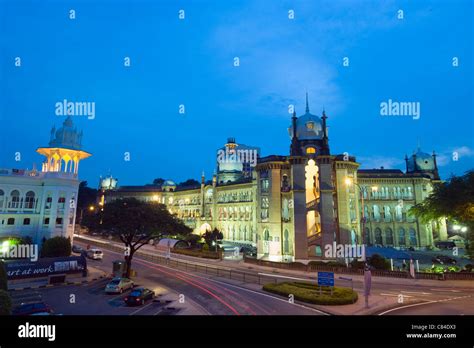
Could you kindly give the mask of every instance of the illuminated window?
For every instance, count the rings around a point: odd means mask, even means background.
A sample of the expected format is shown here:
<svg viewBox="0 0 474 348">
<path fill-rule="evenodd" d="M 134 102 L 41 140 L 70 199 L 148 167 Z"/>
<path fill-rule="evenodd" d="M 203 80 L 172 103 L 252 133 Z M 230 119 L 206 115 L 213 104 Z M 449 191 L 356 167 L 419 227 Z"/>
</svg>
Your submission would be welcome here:
<svg viewBox="0 0 474 348">
<path fill-rule="evenodd" d="M 307 122 L 306 125 L 308 130 L 313 130 L 314 128 L 314 124 L 315 126 L 314 122 Z"/>
<path fill-rule="evenodd" d="M 309 154 L 314 154 L 316 153 L 316 149 L 312 147 L 308 147 L 306 150 L 306 153 Z"/>
</svg>

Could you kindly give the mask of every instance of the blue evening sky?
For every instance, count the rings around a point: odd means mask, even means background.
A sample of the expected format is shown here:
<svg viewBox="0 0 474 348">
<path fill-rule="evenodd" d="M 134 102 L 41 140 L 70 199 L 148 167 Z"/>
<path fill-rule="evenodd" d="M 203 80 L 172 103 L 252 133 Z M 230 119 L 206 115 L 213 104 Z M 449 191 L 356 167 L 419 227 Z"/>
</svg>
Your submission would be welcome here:
<svg viewBox="0 0 474 348">
<path fill-rule="evenodd" d="M 232 135 L 239 142 L 260 147 L 262 155 L 277 154 L 286 155 L 289 151 L 289 104 L 294 104 L 298 115 L 304 113 L 305 90 L 309 92 L 310 112 L 320 115 L 324 106 L 328 117 L 331 152 L 353 154 L 364 168 L 404 168 L 404 154 L 411 154 L 420 144 L 422 151 L 439 153 L 440 173 L 445 178 L 452 173 L 460 174 L 474 167 L 473 73 L 473 1 L 366 1 L 186 0 L 148 0 L 43 1 L 0 0 L 0 168 L 31 168 L 34 161 L 39 168 L 42 158 L 34 150 L 39 146 L 47 146 L 52 125 L 60 126 L 64 118 L 55 115 L 55 103 L 64 100 L 96 102 L 96 119 L 73 116 L 74 123 L 84 131 L 83 148 L 94 155 L 80 164 L 80 177 L 95 186 L 100 175 L 114 174 L 122 185 L 150 183 L 156 176 L 180 182 L 188 178 L 199 179 L 203 169 L 209 179 L 214 169 L 217 149 Z M 420 102 L 420 119 L 408 116 L 380 116 L 380 102 L 389 101 Z M 131 67 L 124 67 L 124 57 L 131 57 Z M 185 20 L 178 19 L 179 9 L 185 10 Z M 240 67 L 233 67 L 234 57 L 240 57 Z M 185 104 L 185 115 L 178 113 L 180 104 Z M 69 19 L 70 9 L 75 10 L 76 20 Z M 21 57 L 21 67 L 15 67 L 15 57 Z M 21 152 L 21 162 L 15 162 L 15 152 Z M 288 10 L 294 10 L 295 19 L 288 19 Z M 124 161 L 124 152 L 130 152 L 131 161 Z M 349 66 L 343 67 L 343 57 L 349 57 Z M 459 66 L 453 68 L 453 57 L 458 57 Z M 404 19 L 397 19 L 398 10 L 403 10 Z M 459 161 L 452 160 L 454 150 L 459 154 Z"/>
</svg>

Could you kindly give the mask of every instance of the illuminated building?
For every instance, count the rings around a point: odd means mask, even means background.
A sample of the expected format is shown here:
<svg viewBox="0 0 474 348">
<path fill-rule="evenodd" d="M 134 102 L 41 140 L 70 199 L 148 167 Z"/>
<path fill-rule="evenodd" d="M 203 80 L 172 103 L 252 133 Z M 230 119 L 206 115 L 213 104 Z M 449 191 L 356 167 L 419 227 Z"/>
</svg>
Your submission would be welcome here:
<svg viewBox="0 0 474 348">
<path fill-rule="evenodd" d="M 35 243 L 40 243 L 43 239 L 57 236 L 72 237 L 74 230 L 79 183 L 78 174 L 79 162 L 92 155 L 81 149 L 82 136 L 73 125 L 72 119 L 68 117 L 57 131 L 53 126 L 49 146 L 37 148 L 37 152 L 46 157 L 41 170 L 0 169 L 0 237 L 23 237 L 30 236 Z"/>
<path fill-rule="evenodd" d="M 233 137 L 218 152 L 217 172 L 208 183 L 202 175 L 200 187 L 181 188 L 169 180 L 161 186 L 124 186 L 104 192 L 106 201 L 126 197 L 131 197 L 164 204 L 199 234 L 216 227 L 224 233 L 224 243 L 256 247 L 259 258 L 277 261 L 294 261 L 322 257 L 325 245 L 335 242 L 339 244 L 360 244 L 421 249 L 432 246 L 435 240 L 447 238 L 446 226 L 443 220 L 425 224 L 408 214 L 409 207 L 424 200 L 439 179 L 435 156 L 418 151 L 406 159 L 407 171 L 385 169 L 363 170 L 354 157 L 347 154 L 331 154 L 327 126 L 327 116 L 323 110 L 321 117 L 311 114 L 307 99 L 305 113 L 299 117 L 293 114 L 289 130 L 291 142 L 289 155 L 258 156 L 255 166 L 244 171 L 242 161 L 220 163 L 219 156 L 226 149 L 240 149 Z M 242 149 L 259 149 L 241 146 Z"/>
</svg>

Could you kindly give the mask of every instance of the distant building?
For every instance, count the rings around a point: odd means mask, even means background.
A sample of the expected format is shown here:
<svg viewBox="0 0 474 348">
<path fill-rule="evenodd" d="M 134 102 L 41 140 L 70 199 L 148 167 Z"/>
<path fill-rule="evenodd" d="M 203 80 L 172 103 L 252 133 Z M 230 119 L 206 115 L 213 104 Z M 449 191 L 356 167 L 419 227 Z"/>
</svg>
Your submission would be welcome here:
<svg viewBox="0 0 474 348">
<path fill-rule="evenodd" d="M 78 172 L 80 161 L 92 155 L 81 149 L 82 136 L 73 125 L 73 120 L 69 116 L 58 130 L 53 127 L 49 144 L 36 150 L 40 154 L 46 157 L 41 170 L 7 169 L 0 169 L 0 237 L 31 237 L 34 243 L 41 243 L 43 237 L 47 239 L 56 236 L 72 237 L 74 230 L 79 183 Z"/>
<path fill-rule="evenodd" d="M 339 244 L 360 244 L 421 249 L 432 246 L 436 240 L 447 239 L 446 225 L 444 219 L 425 224 L 408 214 L 409 208 L 425 199 L 439 180 L 435 154 L 431 155 L 419 151 L 406 159 L 407 169 L 405 173 L 400 170 L 381 169 L 369 170 L 360 169 L 355 157 L 344 154 L 330 154 L 326 112 L 319 117 L 310 113 L 307 100 L 305 113 L 298 118 L 294 112 L 289 129 L 291 142 L 289 155 L 259 156 L 255 164 L 247 169 L 241 161 L 218 162 L 217 172 L 208 184 L 202 175 L 200 188 L 180 189 L 168 181 L 161 186 L 126 186 L 104 191 L 105 201 L 127 197 L 134 197 L 142 200 L 166 204 L 169 209 L 199 234 L 216 227 L 223 232 L 225 243 L 256 246 L 258 258 L 279 261 L 305 260 L 323 257 L 324 246 L 335 242 Z M 230 138 L 220 152 L 239 149 L 258 149 L 240 145 Z"/>
</svg>

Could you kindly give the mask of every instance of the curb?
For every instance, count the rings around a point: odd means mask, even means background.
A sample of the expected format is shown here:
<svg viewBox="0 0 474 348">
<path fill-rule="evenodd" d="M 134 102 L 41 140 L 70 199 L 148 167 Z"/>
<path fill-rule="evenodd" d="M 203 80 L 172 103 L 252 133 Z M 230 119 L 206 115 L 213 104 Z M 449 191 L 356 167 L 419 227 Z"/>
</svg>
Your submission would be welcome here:
<svg viewBox="0 0 474 348">
<path fill-rule="evenodd" d="M 11 292 L 19 291 L 35 289 L 49 288 L 61 286 L 74 285 L 81 285 L 94 282 L 95 281 L 111 277 L 108 275 L 101 275 L 101 276 L 90 279 L 92 280 L 74 281 L 76 282 L 69 281 L 62 283 L 48 284 L 37 286 L 31 286 L 20 288 L 8 289 L 8 291 L 13 291 Z"/>
</svg>

